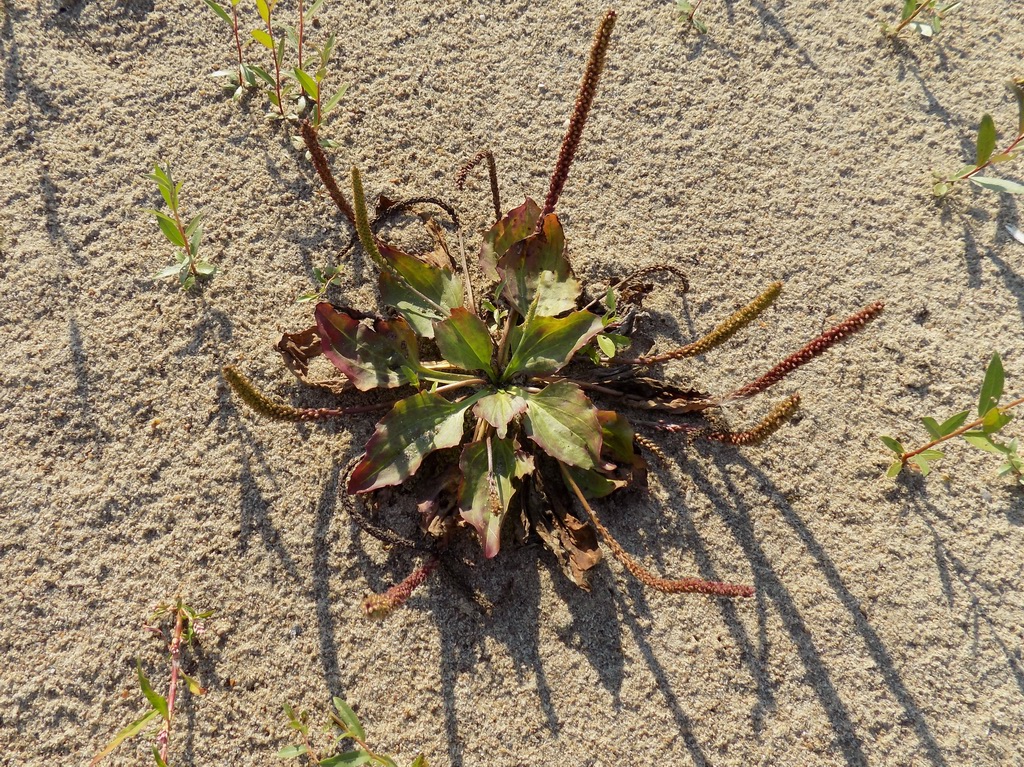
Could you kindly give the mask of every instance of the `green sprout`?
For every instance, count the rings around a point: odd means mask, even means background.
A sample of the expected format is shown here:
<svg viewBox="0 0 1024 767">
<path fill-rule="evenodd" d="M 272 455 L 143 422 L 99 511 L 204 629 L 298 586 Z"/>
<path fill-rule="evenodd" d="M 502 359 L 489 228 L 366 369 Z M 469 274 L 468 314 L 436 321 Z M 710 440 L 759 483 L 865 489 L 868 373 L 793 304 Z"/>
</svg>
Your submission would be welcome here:
<svg viewBox="0 0 1024 767">
<path fill-rule="evenodd" d="M 308 722 L 308 712 L 302 710 L 298 715 L 289 704 L 285 703 L 283 707 L 291 728 L 299 733 L 302 739 L 302 744 L 286 746 L 277 753 L 279 758 L 288 759 L 306 756 L 311 763 L 325 767 L 356 767 L 360 765 L 373 765 L 377 767 L 399 767 L 390 756 L 376 753 L 370 749 L 366 742 L 367 737 L 364 729 L 353 709 L 342 698 L 334 697 L 332 701 L 335 711 L 329 714 L 330 723 L 323 733 L 331 738 L 333 744 L 332 753 L 324 755 L 314 748 Z M 421 753 L 411 762 L 411 767 L 429 767 L 426 759 Z M 340 745 L 348 739 L 354 746 L 347 750 L 340 750 Z"/>
<path fill-rule="evenodd" d="M 1012 92 L 1017 104 L 1017 120 L 1016 135 L 1002 151 L 996 151 L 997 138 L 995 124 L 990 114 L 984 114 L 980 122 L 976 142 L 976 151 L 975 162 L 964 166 L 955 173 L 948 176 L 936 174 L 936 182 L 933 187 L 933 194 L 940 199 L 946 197 L 956 183 L 967 180 L 982 188 L 998 192 L 1017 194 L 1024 193 L 1024 185 L 1013 181 L 986 175 L 977 175 L 982 171 L 993 166 L 1009 162 L 1017 158 L 1020 154 L 1016 147 L 1024 140 L 1024 79 L 1011 82 L 1008 86 Z"/>
<path fill-rule="evenodd" d="M 194 285 L 198 277 L 212 276 L 216 270 L 215 266 L 199 258 L 199 248 L 202 236 L 202 215 L 196 215 L 185 225 L 180 215 L 180 198 L 181 182 L 175 183 L 171 175 L 170 165 L 165 169 L 158 165 L 154 166 L 154 172 L 145 176 L 156 183 L 167 206 L 170 211 L 170 215 L 155 209 L 148 209 L 155 217 L 161 231 L 170 244 L 179 249 L 174 252 L 175 262 L 156 273 L 152 278 L 161 279 L 172 276 L 177 277 L 182 290 L 190 290 Z"/>
<path fill-rule="evenodd" d="M 999 354 L 994 352 L 987 367 L 978 400 L 976 420 L 966 423 L 970 411 L 964 410 L 941 421 L 930 416 L 920 419 L 933 440 L 915 450 L 906 450 L 900 442 L 889 436 L 880 437 L 883 443 L 897 455 L 889 467 L 886 476 L 895 477 L 908 467 L 926 477 L 931 472 L 931 464 L 945 456 L 936 446 L 955 437 L 961 437 L 970 444 L 984 451 L 998 455 L 1003 461 L 998 471 L 999 476 L 1011 474 L 1017 483 L 1024 485 L 1024 461 L 1019 454 L 1018 438 L 1003 443 L 995 437 L 1014 418 L 1008 411 L 1024 403 L 1024 397 L 999 405 L 1003 393 L 1004 371 Z"/>
<path fill-rule="evenodd" d="M 902 8 L 900 22 L 894 27 L 886 23 L 883 24 L 883 32 L 890 37 L 896 37 L 904 28 L 908 28 L 919 33 L 923 38 L 930 38 L 939 33 L 944 19 L 947 15 L 960 8 L 963 3 L 957 0 L 940 4 L 939 0 L 905 0 Z"/>
<path fill-rule="evenodd" d="M 679 14 L 679 20 L 684 21 L 694 28 L 701 34 L 706 34 L 708 30 L 706 23 L 700 18 L 695 15 L 702 4 L 703 0 L 696 0 L 696 2 L 691 2 L 691 0 L 677 0 L 677 5 L 676 9 Z"/>
<path fill-rule="evenodd" d="M 240 34 L 237 7 L 241 0 L 230 0 L 228 7 L 214 0 L 202 0 L 217 17 L 231 27 L 237 58 L 236 67 L 215 71 L 212 76 L 224 79 L 224 86 L 236 100 L 241 98 L 247 88 L 263 91 L 271 105 L 268 117 L 277 120 L 285 119 L 296 121 L 307 116 L 316 128 L 321 127 L 328 115 L 334 111 L 346 92 L 347 86 L 343 85 L 328 96 L 324 85 L 328 77 L 328 66 L 335 44 L 335 36 L 330 34 L 320 47 L 307 41 L 306 28 L 320 10 L 324 0 L 316 0 L 307 8 L 298 0 L 297 26 L 284 26 L 283 31 L 276 26 L 274 14 L 278 0 L 256 0 L 256 10 L 262 24 L 249 32 L 249 37 L 269 52 L 273 65 L 273 73 L 260 65 L 246 63 Z M 295 50 L 297 63 L 294 67 L 286 66 L 285 60 L 289 42 Z M 334 142 L 322 138 L 322 145 L 329 148 L 336 146 Z M 312 58 L 307 56 L 307 48 L 311 48 L 316 55 Z"/>
<path fill-rule="evenodd" d="M 156 636 L 166 642 L 171 665 L 167 697 L 157 692 L 144 672 L 140 660 L 136 659 L 136 671 L 140 689 L 150 707 L 140 716 L 117 733 L 114 737 L 90 762 L 90 767 L 94 766 L 112 752 L 123 742 L 141 733 L 153 722 L 160 722 L 156 738 L 156 743 L 152 748 L 152 756 L 157 767 L 168 767 L 171 731 L 179 695 L 179 685 L 182 681 L 192 695 L 204 695 L 206 691 L 197 680 L 183 671 L 181 664 L 182 649 L 189 646 L 204 633 L 204 620 L 212 615 L 213 611 L 200 612 L 178 600 L 174 605 L 163 605 L 158 607 L 150 623 L 155 623 L 166 616 L 170 616 L 173 623 L 169 640 L 159 627 L 154 625 L 145 626 Z"/>
</svg>

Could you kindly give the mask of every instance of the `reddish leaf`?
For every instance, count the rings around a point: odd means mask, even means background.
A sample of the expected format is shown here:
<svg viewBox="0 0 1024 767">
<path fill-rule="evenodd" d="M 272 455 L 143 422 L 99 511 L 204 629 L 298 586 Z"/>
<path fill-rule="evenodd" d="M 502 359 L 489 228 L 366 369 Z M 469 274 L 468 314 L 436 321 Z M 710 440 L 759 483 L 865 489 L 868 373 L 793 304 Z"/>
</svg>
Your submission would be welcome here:
<svg viewBox="0 0 1024 767">
<path fill-rule="evenodd" d="M 480 265 L 487 279 L 495 279 L 498 275 L 496 268 L 497 262 L 512 246 L 533 234 L 540 211 L 539 207 L 531 198 L 526 198 L 524 204 L 508 212 L 502 219 L 495 223 L 485 235 L 480 254 Z"/>
<path fill-rule="evenodd" d="M 418 351 L 416 335 L 402 318 L 390 321 L 376 320 L 371 328 L 346 312 L 336 310 L 331 304 L 324 302 L 317 305 L 315 314 L 325 356 L 362 391 L 378 388 L 392 388 L 417 382 Z"/>
</svg>

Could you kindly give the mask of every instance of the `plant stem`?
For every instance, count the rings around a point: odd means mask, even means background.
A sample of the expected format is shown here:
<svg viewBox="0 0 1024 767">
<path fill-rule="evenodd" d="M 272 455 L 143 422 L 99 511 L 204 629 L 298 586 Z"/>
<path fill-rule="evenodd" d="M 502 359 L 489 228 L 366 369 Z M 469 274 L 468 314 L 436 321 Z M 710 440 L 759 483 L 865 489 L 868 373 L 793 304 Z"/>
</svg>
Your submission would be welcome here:
<svg viewBox="0 0 1024 767">
<path fill-rule="evenodd" d="M 304 30 L 303 0 L 298 0 L 298 68 L 304 71 L 303 66 L 303 52 Z"/>
<path fill-rule="evenodd" d="M 187 257 L 189 270 L 192 276 L 198 278 L 198 272 L 195 265 L 195 259 L 192 253 L 188 237 L 186 233 L 186 229 L 179 215 L 177 207 L 171 208 L 177 228 L 185 243 L 184 250 Z"/>
<path fill-rule="evenodd" d="M 175 611 L 175 626 L 173 636 L 168 648 L 171 656 L 171 672 L 167 700 L 168 714 L 157 737 L 161 758 L 166 765 L 168 760 L 170 732 L 172 723 L 177 695 L 178 678 L 180 670 L 181 642 L 184 626 L 185 614 L 179 601 Z"/>
<path fill-rule="evenodd" d="M 243 78 L 243 59 L 242 46 L 240 41 L 237 11 L 237 6 L 232 4 L 231 8 L 232 12 L 233 28 L 234 37 L 236 44 L 238 59 L 239 86 L 242 87 L 245 82 Z"/>
<path fill-rule="evenodd" d="M 959 181 L 967 180 L 981 171 L 991 166 L 993 162 L 991 158 L 987 162 L 977 167 L 969 173 L 960 178 L 948 183 L 955 183 Z M 992 154 L 995 157 L 1007 154 L 1013 151 L 1021 141 L 1024 141 L 1024 133 L 1021 133 L 1014 139 L 1010 145 L 1001 152 Z"/>
<path fill-rule="evenodd" d="M 905 466 L 910 458 L 914 457 L 935 446 L 945 441 L 958 436 L 984 423 L 985 418 L 984 416 L 963 426 L 955 431 L 934 440 L 915 450 L 904 453 L 900 456 L 901 463 Z M 997 408 L 1001 414 L 1011 409 L 1024 403 L 1024 396 L 1011 402 L 1004 406 Z"/>
<path fill-rule="evenodd" d="M 890 34 L 891 38 L 897 36 L 903 28 L 904 28 L 916 18 L 920 13 L 924 9 L 932 4 L 934 0 L 923 0 L 908 17 L 902 20 L 898 26 L 894 28 Z"/>
<path fill-rule="evenodd" d="M 280 66 L 278 61 L 277 46 L 274 40 L 274 35 L 271 22 L 272 14 L 272 9 L 268 10 L 267 22 L 268 32 L 272 45 L 271 52 L 275 67 L 275 87 L 279 111 L 282 117 L 285 115 L 283 104 L 281 89 L 281 81 Z"/>
<path fill-rule="evenodd" d="M 434 390 L 434 394 L 440 394 L 467 387 L 477 385 L 483 385 L 488 382 L 482 378 L 470 378 L 445 385 Z"/>
</svg>

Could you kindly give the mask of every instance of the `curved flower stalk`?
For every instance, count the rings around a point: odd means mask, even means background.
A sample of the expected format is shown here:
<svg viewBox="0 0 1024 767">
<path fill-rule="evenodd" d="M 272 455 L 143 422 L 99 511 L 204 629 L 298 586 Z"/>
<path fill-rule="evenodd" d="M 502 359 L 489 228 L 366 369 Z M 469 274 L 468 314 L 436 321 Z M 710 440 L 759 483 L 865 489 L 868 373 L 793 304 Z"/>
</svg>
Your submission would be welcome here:
<svg viewBox="0 0 1024 767">
<path fill-rule="evenodd" d="M 583 290 L 567 258 L 565 234 L 555 209 L 593 100 L 615 16 L 610 11 L 601 24 L 543 208 L 529 198 L 500 217 L 483 236 L 477 262 L 490 287 L 478 284 L 474 302 L 469 270 L 454 260 L 406 253 L 382 241 L 369 220 L 361 175 L 352 170 L 352 206 L 346 203 L 322 156 L 315 165 L 342 209 L 349 209 L 360 244 L 379 271 L 379 295 L 388 315 L 376 316 L 322 302 L 314 308 L 315 328 L 285 339 L 304 339 L 302 357 L 289 365 L 304 372 L 309 358 L 322 354 L 357 392 L 382 392 L 366 409 L 388 408 L 348 476 L 347 493 L 370 496 L 383 488 L 405 485 L 430 460 L 449 467 L 421 481 L 420 526 L 435 543 L 426 547 L 428 559 L 401 584 L 366 601 L 365 612 L 380 617 L 404 602 L 445 560 L 449 540 L 461 528 L 472 528 L 484 558 L 496 557 L 509 540 L 512 526 L 550 547 L 567 575 L 582 588 L 589 588 L 588 573 L 601 559 L 598 534 L 630 573 L 652 588 L 670 593 L 695 592 L 727 597 L 751 596 L 752 587 L 690 578 L 672 580 L 651 573 L 622 548 L 598 516 L 595 503 L 630 486 L 646 485 L 646 451 L 663 457 L 649 437 L 635 432 L 636 427 L 747 446 L 767 438 L 794 414 L 800 398 L 794 393 L 775 405 L 761 422 L 742 432 L 725 432 L 701 416 L 731 401 L 759 395 L 860 328 L 883 309 L 875 303 L 815 339 L 749 385 L 716 396 L 684 389 L 654 375 L 665 362 L 704 355 L 744 328 L 779 296 L 782 283 L 774 283 L 698 341 L 662 352 L 627 357 L 638 302 L 648 289 L 637 282 L 658 268 L 680 277 L 670 265 L 646 267 L 608 290 L 603 299 L 583 302 Z M 363 406 L 307 411 L 278 405 L 259 394 L 237 370 L 227 368 L 226 379 L 249 406 L 273 418 L 306 421 L 353 415 Z M 488 159 L 494 202 L 499 200 L 492 156 L 483 152 L 469 164 Z"/>
</svg>

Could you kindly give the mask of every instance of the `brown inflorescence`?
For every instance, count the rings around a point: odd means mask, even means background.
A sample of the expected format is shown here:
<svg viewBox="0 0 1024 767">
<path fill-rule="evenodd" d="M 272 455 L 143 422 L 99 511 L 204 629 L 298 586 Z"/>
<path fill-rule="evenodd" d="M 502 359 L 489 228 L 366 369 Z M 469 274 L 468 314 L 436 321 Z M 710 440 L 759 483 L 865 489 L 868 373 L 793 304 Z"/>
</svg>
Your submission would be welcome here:
<svg viewBox="0 0 1024 767">
<path fill-rule="evenodd" d="M 759 443 L 777 431 L 797 410 L 800 400 L 800 394 L 794 394 L 774 407 L 764 419 L 751 429 L 739 432 L 733 432 L 713 431 L 702 434 L 705 438 L 737 446 L 747 446 Z"/>
<path fill-rule="evenodd" d="M 374 412 L 392 407 L 391 402 L 348 408 L 296 408 L 275 402 L 257 389 L 238 369 L 231 365 L 223 367 L 223 376 L 230 386 L 247 405 L 257 413 L 274 420 L 301 422 L 321 421 L 353 414 Z"/>
<path fill-rule="evenodd" d="M 733 392 L 724 399 L 728 400 L 749 397 L 764 391 L 784 378 L 790 373 L 820 355 L 840 341 L 858 331 L 883 310 L 884 306 L 883 302 L 875 302 L 828 330 L 788 357 L 755 381 Z"/>
<path fill-rule="evenodd" d="M 604 66 L 611 34 L 616 17 L 615 10 L 608 10 L 603 19 L 595 35 L 588 61 L 566 134 L 563 140 L 542 212 L 537 221 L 537 232 L 541 231 L 546 216 L 553 212 L 562 191 L 581 139 L 584 127 L 593 102 L 600 76 Z"/>
<path fill-rule="evenodd" d="M 406 602 L 417 587 L 421 585 L 432 574 L 439 564 L 438 558 L 433 557 L 412 573 L 400 583 L 392 587 L 382 594 L 370 594 L 363 600 L 363 610 L 368 617 L 379 618 L 385 617 L 392 611 Z"/>
<path fill-rule="evenodd" d="M 331 198 L 339 209 L 354 226 L 355 224 L 355 214 L 351 206 L 339 188 L 330 170 L 327 158 L 320 146 L 316 129 L 309 122 L 304 120 L 300 124 L 300 131 L 310 155 L 310 159 L 328 192 Z"/>
</svg>

